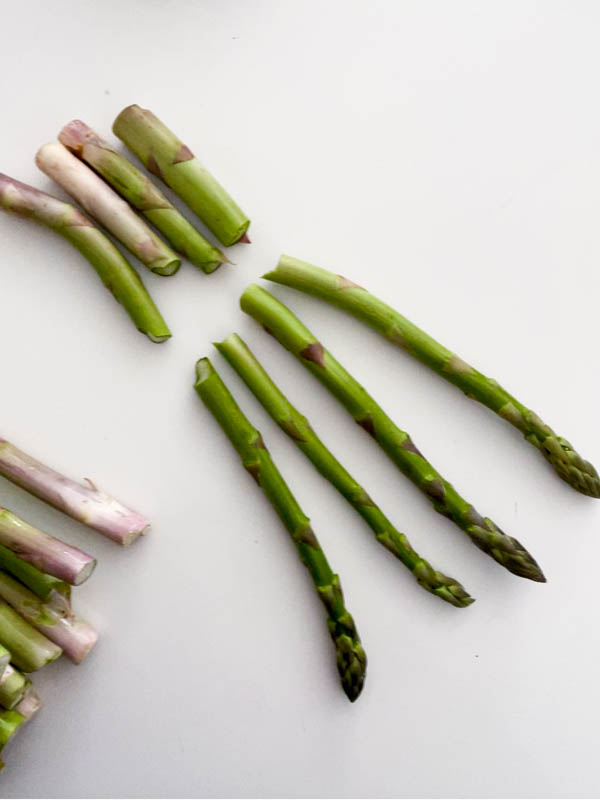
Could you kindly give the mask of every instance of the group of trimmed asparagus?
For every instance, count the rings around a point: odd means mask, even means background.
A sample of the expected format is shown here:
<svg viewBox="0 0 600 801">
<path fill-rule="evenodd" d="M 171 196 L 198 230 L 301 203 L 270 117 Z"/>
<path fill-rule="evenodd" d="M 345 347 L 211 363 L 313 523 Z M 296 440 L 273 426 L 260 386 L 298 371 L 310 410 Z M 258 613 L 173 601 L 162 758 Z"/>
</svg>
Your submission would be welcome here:
<svg viewBox="0 0 600 801">
<path fill-rule="evenodd" d="M 81 121 L 75 119 L 62 129 L 57 141 L 41 146 L 36 155 L 36 164 L 148 269 L 161 276 L 172 276 L 181 266 L 180 253 L 208 275 L 229 259 L 204 237 L 146 175 Z M 95 269 L 104 284 L 124 307 L 137 328 L 157 344 L 171 338 L 171 332 L 135 269 L 105 234 L 79 209 L 57 198 L 0 173 L 0 209 L 33 219 L 60 234 L 79 250 Z M 124 109 L 114 121 L 113 131 L 153 174 L 179 195 L 224 247 L 250 241 L 246 233 L 251 221 L 185 145 L 152 112 L 133 105 Z M 140 214 L 164 236 L 169 245 L 154 232 Z"/>
<path fill-rule="evenodd" d="M 96 559 L 78 548 L 68 544 L 26 522 L 7 509 L 0 507 L 0 752 L 25 721 L 31 718 L 42 704 L 27 674 L 37 671 L 63 654 L 76 664 L 80 664 L 97 641 L 97 632 L 71 610 L 71 588 L 87 580 L 96 567 Z M 33 458 L 0 437 L 0 475 L 63 512 L 122 545 L 127 545 L 148 529 L 149 521 L 98 489 L 90 482 L 83 484 L 71 480 Z"/>
<path fill-rule="evenodd" d="M 517 576 L 544 583 L 545 578 L 536 561 L 520 542 L 504 533 L 490 518 L 481 516 L 435 468 L 410 438 L 287 307 L 259 285 L 251 285 L 241 296 L 241 308 L 289 351 L 326 387 L 355 420 L 375 440 L 395 464 L 431 502 L 435 510 L 452 520 L 479 549 Z M 563 480 L 585 495 L 600 498 L 600 479 L 595 469 L 564 440 L 494 380 L 483 375 L 386 304 L 349 279 L 284 255 L 276 268 L 263 278 L 307 293 L 339 307 L 358 318 L 463 391 L 468 397 L 479 401 L 519 429 L 530 443 L 538 448 Z M 344 603 L 339 577 L 333 573 L 309 522 L 270 457 L 260 433 L 249 423 L 207 357 L 197 362 L 195 388 L 240 455 L 244 465 L 268 497 L 289 532 L 327 610 L 327 623 L 335 645 L 342 686 L 351 702 L 358 697 L 365 679 L 366 657 L 353 620 Z M 239 336 L 234 334 L 215 346 L 286 435 L 303 451 L 319 472 L 341 493 L 371 528 L 377 540 L 406 566 L 422 587 L 456 607 L 466 607 L 474 600 L 458 581 L 436 570 L 412 548 L 405 535 L 398 531 L 359 482 L 354 479 L 325 445 L 303 415 L 287 399 Z"/>
<path fill-rule="evenodd" d="M 35 162 L 150 270 L 161 275 L 173 275 L 181 264 L 177 251 L 208 274 L 228 259 L 182 215 L 148 177 L 80 121 L 72 121 L 61 131 L 59 141 L 40 148 Z M 458 525 L 478 548 L 516 576 L 544 583 L 543 572 L 526 548 L 463 498 L 369 394 L 290 310 L 263 288 L 252 284 L 241 296 L 241 306 L 303 364 L 322 383 L 439 512 Z M 276 268 L 263 278 L 308 293 L 347 311 L 513 425 L 545 456 L 560 477 L 584 495 L 600 498 L 600 478 L 592 465 L 518 400 L 354 281 L 284 255 Z M 259 432 L 250 424 L 207 357 L 196 363 L 196 390 L 241 457 L 242 463 L 266 494 L 289 533 L 325 607 L 328 627 L 335 645 L 342 686 L 352 702 L 361 694 L 367 659 L 352 618 L 345 605 L 339 578 L 332 570 L 310 524 L 275 465 Z M 474 600 L 458 581 L 437 570 L 413 549 L 405 535 L 397 530 L 370 495 L 329 450 L 304 417 L 286 398 L 239 336 L 234 335 L 215 345 L 287 436 L 293 440 L 325 478 L 331 482 L 368 524 L 378 541 L 404 564 L 423 588 L 456 607 L 467 607 Z M 248 240 L 249 219 L 182 141 L 150 112 L 133 105 L 119 113 L 112 130 L 152 173 L 181 198 L 225 247 Z M 154 342 L 163 342 L 172 335 L 134 269 L 108 239 L 79 209 L 0 174 L 0 207 L 37 220 L 64 236 L 87 258 L 138 328 Z M 72 514 L 72 487 L 58 497 L 40 477 L 31 491 Z M 114 509 L 101 501 L 102 514 L 91 500 L 97 490 L 78 487 L 86 494 L 86 522 Z M 22 467 L 7 470 L 0 465 L 0 472 L 25 486 Z M 13 568 L 12 573 L 48 604 L 45 597 Z M 167 246 L 136 212 L 140 212 L 169 242 Z M 129 534 L 121 531 L 122 543 L 141 532 L 137 528 Z M 11 570 L 2 560 L 4 540 L 0 539 L 0 567 Z"/>
</svg>

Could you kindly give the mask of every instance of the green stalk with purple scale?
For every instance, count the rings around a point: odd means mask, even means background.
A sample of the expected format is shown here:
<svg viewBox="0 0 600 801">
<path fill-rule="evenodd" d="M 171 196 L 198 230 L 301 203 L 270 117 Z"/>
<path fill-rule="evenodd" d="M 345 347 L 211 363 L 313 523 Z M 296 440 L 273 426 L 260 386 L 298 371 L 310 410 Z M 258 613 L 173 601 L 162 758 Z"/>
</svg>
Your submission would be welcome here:
<svg viewBox="0 0 600 801">
<path fill-rule="evenodd" d="M 292 312 L 269 293 L 257 285 L 251 285 L 241 296 L 241 308 L 263 326 L 287 349 L 337 398 L 359 425 L 369 433 L 400 469 L 432 503 L 436 511 L 448 517 L 467 534 L 473 543 L 512 573 L 536 581 L 545 581 L 543 574 L 534 559 L 518 541 L 507 535 L 488 518 L 483 518 L 440 474 L 416 447 L 408 434 L 397 427 L 384 411 L 366 391 L 334 358 Z"/>
</svg>

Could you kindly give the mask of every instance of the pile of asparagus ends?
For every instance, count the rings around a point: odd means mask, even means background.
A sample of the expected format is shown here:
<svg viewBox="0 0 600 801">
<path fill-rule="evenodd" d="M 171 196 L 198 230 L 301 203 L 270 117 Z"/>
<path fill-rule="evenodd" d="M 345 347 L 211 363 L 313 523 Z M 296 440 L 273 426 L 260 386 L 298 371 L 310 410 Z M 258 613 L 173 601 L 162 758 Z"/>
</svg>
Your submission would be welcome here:
<svg viewBox="0 0 600 801">
<path fill-rule="evenodd" d="M 89 579 L 96 566 L 96 559 L 83 551 L 35 527 L 7 509 L 0 507 L 0 753 L 26 721 L 36 713 L 42 703 L 29 676 L 64 655 L 75 664 L 81 664 L 99 637 L 93 627 L 74 613 L 71 602 L 71 590 Z M 0 475 L 42 500 L 122 545 L 128 545 L 149 528 L 149 521 L 89 483 L 81 485 L 41 463 L 0 437 Z"/>
<path fill-rule="evenodd" d="M 513 574 L 537 582 L 546 582 L 541 569 L 527 549 L 490 519 L 481 515 L 437 469 L 373 398 L 286 306 L 259 285 L 250 285 L 241 297 L 241 309 L 252 317 L 326 387 L 365 432 L 381 447 L 390 459 L 439 512 L 460 528 L 479 549 Z M 568 441 L 556 435 L 539 417 L 502 388 L 495 380 L 485 377 L 408 320 L 350 280 L 284 255 L 276 268 L 263 277 L 318 297 L 353 314 L 465 392 L 517 427 L 531 444 L 539 449 L 560 477 L 580 493 L 600 498 L 600 480 L 594 467 L 577 453 Z M 357 698 L 365 680 L 366 658 L 352 617 L 346 608 L 339 578 L 330 569 L 321 544 L 273 461 L 259 432 L 249 423 L 207 357 L 196 363 L 196 390 L 237 451 L 244 466 L 264 492 L 286 527 L 325 607 L 343 689 L 351 702 Z M 398 530 L 367 491 L 344 467 L 301 413 L 293 406 L 240 337 L 235 333 L 214 345 L 281 429 L 359 514 L 372 531 L 377 541 L 397 558 L 423 588 L 453 606 L 464 609 L 474 601 L 459 581 L 436 569 L 411 546 L 406 536 Z"/>
<path fill-rule="evenodd" d="M 75 119 L 62 129 L 57 141 L 41 146 L 36 155 L 36 165 L 60 186 L 85 211 L 0 172 L 0 208 L 23 217 L 29 217 L 64 237 L 88 260 L 104 284 L 125 309 L 135 326 L 153 342 L 162 344 L 172 336 L 170 330 L 134 267 L 105 234 L 102 227 L 150 271 L 162 276 L 172 276 L 179 270 L 182 255 L 208 275 L 229 259 L 193 226 L 146 174 L 81 121 Z M 140 160 L 149 172 L 159 178 L 187 204 L 223 246 L 250 241 L 246 233 L 251 222 L 235 202 L 185 145 L 152 112 L 133 105 L 123 110 L 114 122 L 113 131 Z M 163 236 L 163 241 L 150 225 Z"/>
</svg>

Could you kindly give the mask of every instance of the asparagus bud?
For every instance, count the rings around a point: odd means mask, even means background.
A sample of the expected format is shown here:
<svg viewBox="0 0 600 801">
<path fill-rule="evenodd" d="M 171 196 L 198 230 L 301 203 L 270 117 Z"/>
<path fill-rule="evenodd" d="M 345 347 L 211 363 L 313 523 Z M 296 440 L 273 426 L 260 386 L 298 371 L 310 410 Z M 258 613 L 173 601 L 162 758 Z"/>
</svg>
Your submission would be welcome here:
<svg viewBox="0 0 600 801">
<path fill-rule="evenodd" d="M 41 147 L 36 154 L 36 164 L 46 174 L 54 180 L 94 218 L 99 222 L 112 234 L 132 253 L 153 272 L 163 275 L 172 275 L 179 269 L 181 262 L 174 252 L 139 218 L 126 202 L 117 195 L 100 177 L 74 156 L 60 142 L 51 142 Z"/>
</svg>

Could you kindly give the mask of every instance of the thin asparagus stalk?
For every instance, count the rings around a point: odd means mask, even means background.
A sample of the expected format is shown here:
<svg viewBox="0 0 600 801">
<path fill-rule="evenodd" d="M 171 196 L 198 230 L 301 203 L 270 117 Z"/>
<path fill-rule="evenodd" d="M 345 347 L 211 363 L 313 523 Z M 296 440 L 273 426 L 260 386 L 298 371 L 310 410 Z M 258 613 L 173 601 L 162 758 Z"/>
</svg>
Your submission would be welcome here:
<svg viewBox="0 0 600 801">
<path fill-rule="evenodd" d="M 25 721 L 29 721 L 38 712 L 42 705 L 41 699 L 31 685 L 30 685 L 22 699 L 15 708 L 17 712 L 23 716 Z"/>
<path fill-rule="evenodd" d="M 58 611 L 66 614 L 70 612 L 70 603 L 71 585 L 64 581 L 53 576 L 43 573 L 19 557 L 3 545 L 0 545 L 0 569 L 6 570 L 30 589 L 35 595 L 46 603 L 51 605 Z"/>
<path fill-rule="evenodd" d="M 111 187 L 59 142 L 51 142 L 41 147 L 36 154 L 36 164 L 43 172 L 54 180 L 94 218 L 99 222 L 134 255 L 153 272 L 165 276 L 173 275 L 180 267 L 181 261 L 173 251 L 167 246 Z"/>
<path fill-rule="evenodd" d="M 456 607 L 466 607 L 474 601 L 457 581 L 436 570 L 413 549 L 405 535 L 397 530 L 365 490 L 348 472 L 319 438 L 308 421 L 285 397 L 244 342 L 236 333 L 215 345 L 244 381 L 266 410 L 280 427 L 305 454 L 317 469 L 346 499 L 372 529 L 378 541 L 400 560 L 411 572 L 422 587 Z"/>
<path fill-rule="evenodd" d="M 224 189 L 200 163 L 187 146 L 172 133 L 151 111 L 143 109 L 136 105 L 131 105 L 120 112 L 113 125 L 113 131 L 140 160 L 148 170 L 166 183 L 207 226 L 223 245 L 228 246 L 240 241 L 249 241 L 246 234 L 250 221 Z"/>
<path fill-rule="evenodd" d="M 12 739 L 21 725 L 25 722 L 26 718 L 16 710 L 2 710 L 0 713 L 0 752 L 5 747 L 8 742 Z"/>
<path fill-rule="evenodd" d="M 79 585 L 89 578 L 96 565 L 96 559 L 81 550 L 62 541 L 38 529 L 4 508 L 0 507 L 0 543 L 11 550 L 18 556 L 41 571 L 74 585 Z"/>
<path fill-rule="evenodd" d="M 0 706 L 10 709 L 18 705 L 25 695 L 31 685 L 31 680 L 26 677 L 19 671 L 9 664 L 0 678 Z"/>
<path fill-rule="evenodd" d="M 467 534 L 474 544 L 514 574 L 536 581 L 546 581 L 537 563 L 518 541 L 508 536 L 488 518 L 483 518 L 435 469 L 414 444 L 407 433 L 399 429 L 361 385 L 345 370 L 291 311 L 258 285 L 252 285 L 242 294 L 241 308 L 268 330 L 287 349 L 337 398 L 359 425 L 371 435 L 406 476 L 430 499 L 436 511 L 448 517 Z"/>
<path fill-rule="evenodd" d="M 11 652 L 11 661 L 18 669 L 28 673 L 36 671 L 59 657 L 62 652 L 61 648 L 48 639 L 27 622 L 6 603 L 0 600 L 0 642 Z"/>
<path fill-rule="evenodd" d="M 10 653 L 4 646 L 0 645 L 0 678 L 2 677 L 10 661 Z"/>
<path fill-rule="evenodd" d="M 80 120 L 73 120 L 62 129 L 58 140 L 75 155 L 91 167 L 136 209 L 144 215 L 166 238 L 175 250 L 182 254 L 208 274 L 217 269 L 227 258 L 190 224 L 148 177 Z"/>
<path fill-rule="evenodd" d="M 343 309 L 376 330 L 390 341 L 430 368 L 440 376 L 462 390 L 467 396 L 480 402 L 517 428 L 531 444 L 540 450 L 562 480 L 581 493 L 596 498 L 600 497 L 600 478 L 595 468 L 578 454 L 567 440 L 559 436 L 534 413 L 506 391 L 493 379 L 487 377 L 463 361 L 458 355 L 447 349 L 395 310 L 363 288 L 344 277 L 283 254 L 275 270 L 267 273 L 264 278 L 310 294 Z"/>
<path fill-rule="evenodd" d="M 87 485 L 72 480 L 43 464 L 0 437 L 0 474 L 19 486 L 73 518 L 85 524 L 123 546 L 127 546 L 139 536 L 147 532 L 150 522 L 147 518 L 128 508 L 98 488 L 87 478 Z"/>
<path fill-rule="evenodd" d="M 104 284 L 124 307 L 137 328 L 154 342 L 161 343 L 171 336 L 170 331 L 135 270 L 106 236 L 81 212 L 73 206 L 43 192 L 0 173 L 0 208 L 24 217 L 31 218 L 66 238 L 92 265 Z"/>
<path fill-rule="evenodd" d="M 345 606 L 339 577 L 333 573 L 310 525 L 310 521 L 302 511 L 270 456 L 259 433 L 246 418 L 208 359 L 204 358 L 197 361 L 195 390 L 217 421 L 238 453 L 245 468 L 257 482 L 280 517 L 291 537 L 302 561 L 310 573 L 318 594 L 327 612 L 327 624 L 336 649 L 338 670 L 343 688 L 350 701 L 354 701 L 360 693 L 364 682 L 366 666 L 366 657 L 353 620 Z"/>
<path fill-rule="evenodd" d="M 58 612 L 51 606 L 45 604 L 23 585 L 4 572 L 0 570 L 0 598 L 7 602 L 21 617 L 49 639 L 60 647 L 68 658 L 76 664 L 80 664 L 97 641 L 98 634 L 89 624 L 72 614 L 62 614 Z"/>
</svg>

